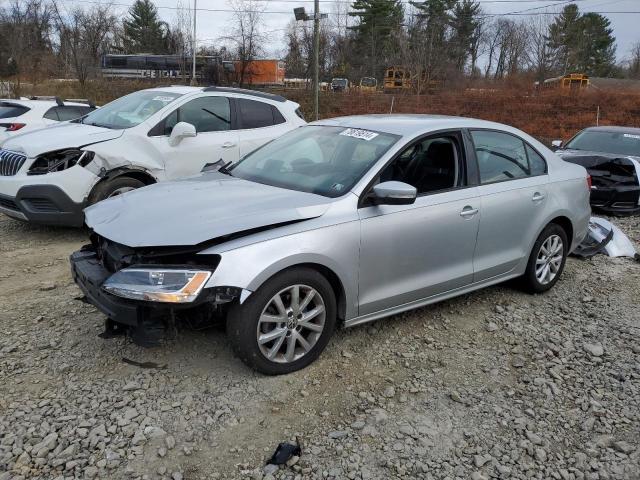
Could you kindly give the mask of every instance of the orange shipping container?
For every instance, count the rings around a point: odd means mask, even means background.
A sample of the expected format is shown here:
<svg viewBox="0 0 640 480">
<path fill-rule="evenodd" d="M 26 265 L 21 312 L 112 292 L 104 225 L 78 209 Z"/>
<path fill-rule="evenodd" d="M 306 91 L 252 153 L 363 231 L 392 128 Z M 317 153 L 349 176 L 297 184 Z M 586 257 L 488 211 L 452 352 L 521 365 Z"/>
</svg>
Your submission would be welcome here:
<svg viewBox="0 0 640 480">
<path fill-rule="evenodd" d="M 255 60 L 248 63 L 246 66 L 244 78 L 244 84 L 253 85 L 283 85 L 285 77 L 285 65 L 283 61 L 277 60 Z M 235 69 L 236 79 L 238 82 L 242 66 L 240 61 L 235 61 Z"/>
</svg>

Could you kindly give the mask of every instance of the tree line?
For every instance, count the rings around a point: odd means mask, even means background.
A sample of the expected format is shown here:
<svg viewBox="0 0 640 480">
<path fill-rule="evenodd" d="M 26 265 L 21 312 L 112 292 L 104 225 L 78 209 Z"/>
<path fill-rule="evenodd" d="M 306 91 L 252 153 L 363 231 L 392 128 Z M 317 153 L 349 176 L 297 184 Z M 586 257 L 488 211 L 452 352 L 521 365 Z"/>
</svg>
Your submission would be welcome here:
<svg viewBox="0 0 640 480">
<path fill-rule="evenodd" d="M 634 47 L 630 60 L 620 64 L 616 63 L 616 42 L 609 19 L 597 13 L 581 13 L 576 4 L 568 4 L 558 15 L 535 15 L 516 17 L 487 14 L 476 0 L 428 0 L 405 3 L 398 0 L 355 0 L 347 9 L 337 8 L 322 27 L 320 53 L 322 78 L 347 77 L 354 82 L 366 75 L 381 79 L 389 66 L 400 66 L 410 71 L 416 80 L 424 82 L 435 80 L 452 82 L 468 79 L 500 80 L 512 76 L 527 75 L 539 80 L 574 72 L 600 77 L 640 77 L 640 43 Z M 291 22 L 285 35 L 287 47 L 285 58 L 288 76 L 307 77 L 311 69 L 311 32 L 309 26 Z"/>
<path fill-rule="evenodd" d="M 327 19 L 322 19 L 320 31 L 320 78 L 346 77 L 355 82 L 366 75 L 382 79 L 386 68 L 401 65 L 421 81 L 455 81 L 480 78 L 498 80 L 524 74 L 539 80 L 566 73 L 579 72 L 594 76 L 624 76 L 640 79 L 640 42 L 633 48 L 629 60 L 621 64 L 616 63 L 616 43 L 609 19 L 597 13 L 582 13 L 576 4 L 568 4 L 558 15 L 536 15 L 514 18 L 487 14 L 476 0 L 427 0 L 405 3 L 398 0 L 356 0 L 352 3 L 336 2 Z M 110 3 L 75 4 L 54 0 L 11 0 L 0 7 L 0 77 L 37 83 L 49 78 L 76 78 L 83 88 L 87 80 L 100 75 L 101 56 L 107 53 L 145 53 L 190 56 L 194 44 L 191 32 L 192 11 L 179 1 L 171 22 L 162 20 L 152 0 L 136 0 L 123 19 L 119 17 Z M 273 51 L 274 34 L 266 29 L 264 19 L 266 3 L 255 0 L 229 0 L 232 21 L 211 46 L 199 46 L 198 53 L 240 61 L 239 82 L 243 83 L 243 72 L 251 61 Z M 310 78 L 313 38 L 311 22 L 296 22 L 292 19 L 284 31 L 284 50 L 276 55 L 285 60 L 287 77 Z"/>
</svg>

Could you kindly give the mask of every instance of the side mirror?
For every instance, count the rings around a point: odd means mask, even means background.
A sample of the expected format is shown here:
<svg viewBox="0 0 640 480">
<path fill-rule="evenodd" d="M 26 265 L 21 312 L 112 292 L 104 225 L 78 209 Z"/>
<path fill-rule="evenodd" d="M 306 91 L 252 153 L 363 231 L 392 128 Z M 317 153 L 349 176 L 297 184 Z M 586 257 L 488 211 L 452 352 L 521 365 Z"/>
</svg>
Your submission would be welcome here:
<svg viewBox="0 0 640 480">
<path fill-rule="evenodd" d="M 406 183 L 397 181 L 387 181 L 374 186 L 373 189 L 372 196 L 375 204 L 380 205 L 405 205 L 412 204 L 415 202 L 417 195 L 417 189 L 414 187 Z"/>
<path fill-rule="evenodd" d="M 552 146 L 557 148 L 561 148 L 563 144 L 563 141 L 561 140 L 553 140 L 551 143 Z"/>
<path fill-rule="evenodd" d="M 197 134 L 195 126 L 186 122 L 178 122 L 173 128 L 169 137 L 169 144 L 172 146 L 177 146 L 184 138 L 191 137 L 196 137 Z"/>
</svg>

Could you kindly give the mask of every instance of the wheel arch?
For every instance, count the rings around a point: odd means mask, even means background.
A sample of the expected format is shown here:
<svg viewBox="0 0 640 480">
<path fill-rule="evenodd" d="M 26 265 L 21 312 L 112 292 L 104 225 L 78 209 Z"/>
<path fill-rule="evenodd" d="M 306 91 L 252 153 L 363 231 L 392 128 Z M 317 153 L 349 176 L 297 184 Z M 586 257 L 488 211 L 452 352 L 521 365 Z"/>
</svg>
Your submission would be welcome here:
<svg viewBox="0 0 640 480">
<path fill-rule="evenodd" d="M 101 179 L 96 185 L 120 177 L 129 177 L 140 181 L 146 185 L 157 183 L 157 179 L 145 169 L 132 167 L 119 167 L 106 172 Z"/>
<path fill-rule="evenodd" d="M 547 224 L 556 224 L 560 226 L 565 232 L 567 236 L 567 239 L 570 247 L 573 240 L 574 230 L 573 224 L 570 219 L 566 216 L 560 215 L 550 220 Z"/>
<path fill-rule="evenodd" d="M 339 276 L 330 268 L 325 265 L 317 263 L 302 263 L 293 265 L 288 269 L 297 268 L 309 268 L 315 270 L 324 276 L 330 284 L 334 292 L 337 308 L 337 314 L 339 321 L 344 321 L 346 316 L 346 294 L 344 286 Z"/>
<path fill-rule="evenodd" d="M 346 305 L 347 305 L 345 288 L 343 282 L 337 273 L 331 268 L 323 264 L 309 261 L 296 263 L 291 264 L 272 273 L 255 287 L 256 290 L 265 284 L 274 277 L 284 272 L 299 268 L 307 268 L 317 272 L 324 276 L 331 286 L 335 296 L 337 308 L 338 321 L 344 321 L 346 317 Z"/>
</svg>

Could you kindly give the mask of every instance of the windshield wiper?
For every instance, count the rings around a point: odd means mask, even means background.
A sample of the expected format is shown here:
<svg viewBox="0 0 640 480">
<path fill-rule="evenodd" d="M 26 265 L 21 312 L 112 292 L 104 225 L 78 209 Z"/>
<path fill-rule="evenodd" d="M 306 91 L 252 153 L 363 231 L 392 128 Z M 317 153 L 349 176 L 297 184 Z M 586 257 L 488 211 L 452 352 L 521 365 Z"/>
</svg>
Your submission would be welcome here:
<svg viewBox="0 0 640 480">
<path fill-rule="evenodd" d="M 218 170 L 221 173 L 226 175 L 233 176 L 231 172 L 228 168 L 233 162 L 232 161 L 228 161 L 228 162 L 222 165 Z"/>
</svg>

